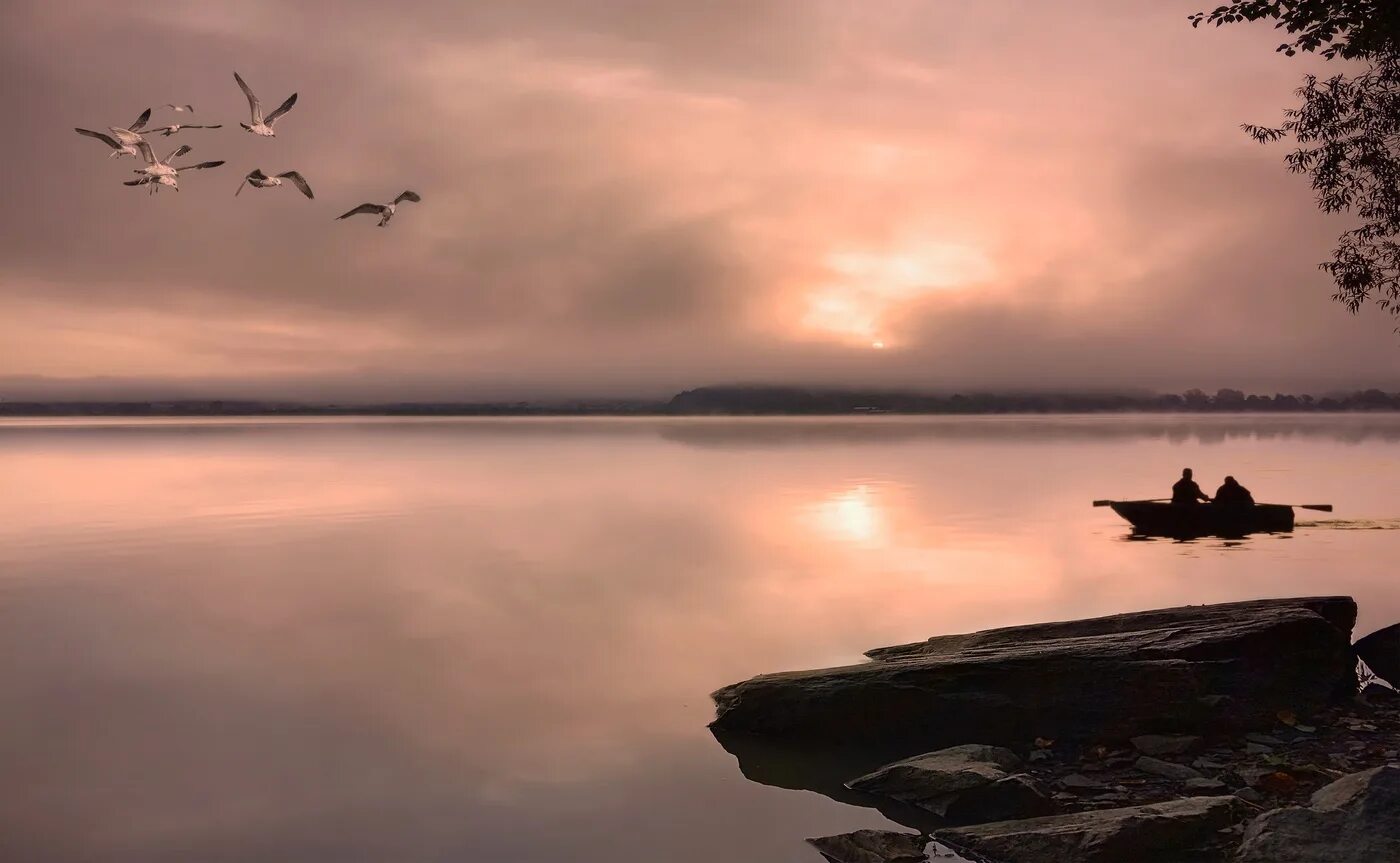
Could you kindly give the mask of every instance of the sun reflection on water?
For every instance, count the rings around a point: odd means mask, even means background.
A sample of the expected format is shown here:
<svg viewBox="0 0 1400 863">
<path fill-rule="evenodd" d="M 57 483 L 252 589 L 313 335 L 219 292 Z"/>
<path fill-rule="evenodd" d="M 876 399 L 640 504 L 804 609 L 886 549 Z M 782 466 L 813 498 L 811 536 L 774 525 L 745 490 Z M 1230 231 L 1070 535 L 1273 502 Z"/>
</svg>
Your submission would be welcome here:
<svg viewBox="0 0 1400 863">
<path fill-rule="evenodd" d="M 868 485 L 863 484 L 828 496 L 813 507 L 814 520 L 818 530 L 828 538 L 865 546 L 882 546 L 888 544 L 889 534 L 888 516 L 883 507 L 879 492 Z"/>
</svg>

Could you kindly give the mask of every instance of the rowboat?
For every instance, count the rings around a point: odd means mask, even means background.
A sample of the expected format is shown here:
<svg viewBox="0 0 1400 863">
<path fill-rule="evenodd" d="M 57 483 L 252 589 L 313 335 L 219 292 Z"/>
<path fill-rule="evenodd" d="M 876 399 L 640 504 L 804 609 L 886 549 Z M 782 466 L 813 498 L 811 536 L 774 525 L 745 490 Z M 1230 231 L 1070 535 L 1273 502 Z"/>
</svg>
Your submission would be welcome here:
<svg viewBox="0 0 1400 863">
<path fill-rule="evenodd" d="M 1114 501 L 1109 504 L 1114 511 L 1132 525 L 1137 534 L 1178 537 L 1219 535 L 1224 536 L 1237 536 L 1258 532 L 1286 532 L 1294 529 L 1294 514 L 1291 505 L 1257 504 L 1250 506 L 1222 506 L 1212 503 L 1181 505 L 1163 502 L 1141 501 Z"/>
</svg>

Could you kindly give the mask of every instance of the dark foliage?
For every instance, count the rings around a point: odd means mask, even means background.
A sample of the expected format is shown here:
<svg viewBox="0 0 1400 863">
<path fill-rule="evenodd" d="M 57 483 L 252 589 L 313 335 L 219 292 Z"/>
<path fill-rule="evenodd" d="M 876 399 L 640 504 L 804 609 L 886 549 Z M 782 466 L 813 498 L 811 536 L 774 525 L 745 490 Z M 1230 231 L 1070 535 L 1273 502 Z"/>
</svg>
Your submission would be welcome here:
<svg viewBox="0 0 1400 863">
<path fill-rule="evenodd" d="M 1284 158 L 1290 171 L 1309 176 L 1320 209 L 1328 213 L 1351 213 L 1359 224 L 1341 235 L 1331 260 L 1319 265 L 1335 282 L 1334 298 L 1356 313 L 1369 301 L 1400 317 L 1400 143 L 1400 0 L 1243 0 L 1191 16 L 1193 26 L 1271 20 L 1294 37 L 1277 49 L 1291 55 L 1301 51 L 1362 63 L 1362 71 L 1323 78 L 1308 74 L 1298 91 L 1299 107 L 1286 110 L 1283 124 L 1276 127 L 1245 125 L 1243 129 L 1262 144 L 1291 138 L 1298 146 Z"/>
<path fill-rule="evenodd" d="M 1194 27 L 1206 22 L 1217 26 L 1246 21 L 1274 20 L 1276 29 L 1283 29 L 1292 36 L 1291 40 L 1280 45 L 1277 50 L 1291 56 L 1300 51 L 1319 53 L 1326 58 L 1359 59 L 1394 52 L 1400 43 L 1400 5 L 1393 0 L 1243 0 L 1220 6 L 1209 12 L 1199 12 L 1189 17 Z"/>
</svg>

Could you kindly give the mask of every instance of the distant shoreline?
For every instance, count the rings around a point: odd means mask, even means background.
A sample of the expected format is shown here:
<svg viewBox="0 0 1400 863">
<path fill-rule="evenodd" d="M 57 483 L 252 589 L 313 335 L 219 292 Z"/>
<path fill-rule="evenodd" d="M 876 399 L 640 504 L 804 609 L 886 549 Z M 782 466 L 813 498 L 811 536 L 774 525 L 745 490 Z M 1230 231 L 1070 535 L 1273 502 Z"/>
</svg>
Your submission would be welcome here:
<svg viewBox="0 0 1400 863">
<path fill-rule="evenodd" d="M 635 417 L 700 416 L 850 416 L 876 415 L 939 416 L 1117 414 L 1214 414 L 1385 413 L 1400 412 L 1400 394 L 1375 389 L 1319 396 L 1279 394 L 1259 396 L 1225 388 L 1210 396 L 1197 389 L 1180 394 L 965 393 L 942 394 L 767 386 L 717 386 L 686 390 L 667 400 L 584 399 L 564 401 L 410 402 L 355 404 L 204 399 L 162 400 L 52 400 L 0 401 L 0 417 L 333 417 L 342 416 L 457 417 L 602 416 Z"/>
</svg>

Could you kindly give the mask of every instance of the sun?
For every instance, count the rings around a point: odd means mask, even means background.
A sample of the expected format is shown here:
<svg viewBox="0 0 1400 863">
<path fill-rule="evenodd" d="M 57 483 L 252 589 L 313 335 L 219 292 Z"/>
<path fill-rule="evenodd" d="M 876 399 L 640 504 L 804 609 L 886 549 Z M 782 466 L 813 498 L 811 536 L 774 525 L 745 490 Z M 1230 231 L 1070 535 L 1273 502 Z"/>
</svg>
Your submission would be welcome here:
<svg viewBox="0 0 1400 863">
<path fill-rule="evenodd" d="M 800 324 L 804 330 L 840 340 L 850 346 L 881 350 L 888 346 L 877 334 L 887 330 L 890 317 L 938 292 L 961 289 L 989 278 L 993 268 L 980 249 L 962 244 L 925 241 L 874 249 L 846 248 L 826 253 L 821 262 L 826 277 L 810 287 Z"/>
</svg>

